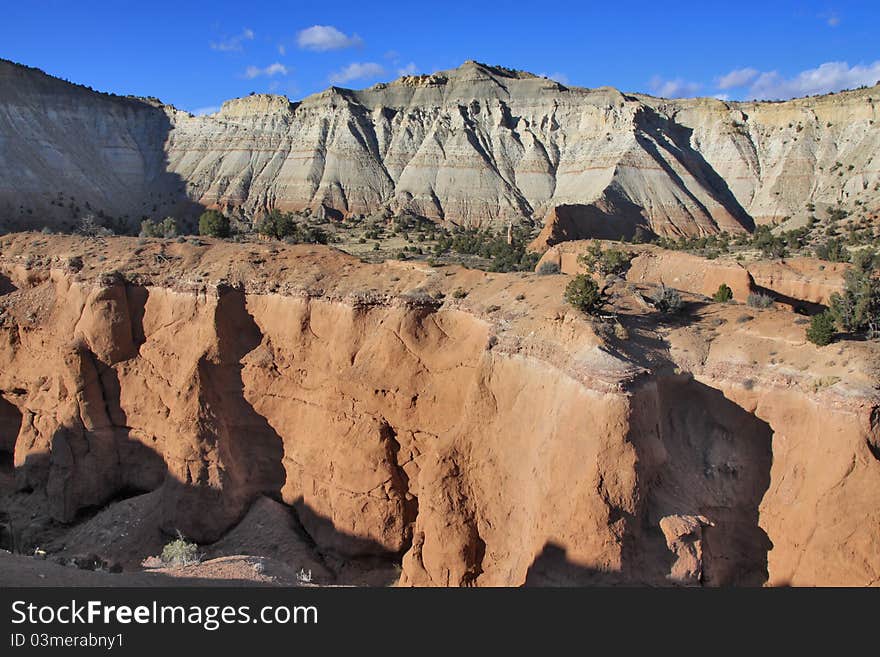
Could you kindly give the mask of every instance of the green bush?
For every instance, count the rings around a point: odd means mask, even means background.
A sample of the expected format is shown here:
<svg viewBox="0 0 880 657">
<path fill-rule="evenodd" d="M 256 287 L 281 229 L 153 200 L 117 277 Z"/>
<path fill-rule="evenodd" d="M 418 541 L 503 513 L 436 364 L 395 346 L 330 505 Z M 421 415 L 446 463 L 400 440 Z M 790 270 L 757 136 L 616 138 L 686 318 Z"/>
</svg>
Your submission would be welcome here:
<svg viewBox="0 0 880 657">
<path fill-rule="evenodd" d="M 506 231 L 494 233 L 490 229 L 458 228 L 451 234 L 440 238 L 434 248 L 434 255 L 440 255 L 450 251 L 465 255 L 472 255 L 491 260 L 488 270 L 494 272 L 533 271 L 540 257 L 539 254 L 526 251 L 530 235 L 529 230 L 523 226 L 516 226 L 511 229 L 511 242 L 508 244 Z"/>
<path fill-rule="evenodd" d="M 199 234 L 203 236 L 225 238 L 229 236 L 230 232 L 230 223 L 228 218 L 217 210 L 207 210 L 199 217 Z"/>
<path fill-rule="evenodd" d="M 835 322 L 831 312 L 826 310 L 812 317 L 810 325 L 806 331 L 806 339 L 817 345 L 822 346 L 828 345 L 833 341 L 835 333 Z"/>
<path fill-rule="evenodd" d="M 726 283 L 722 283 L 719 287 L 717 291 L 713 296 L 713 300 L 720 303 L 725 303 L 730 301 L 733 297 L 733 293 L 730 287 Z"/>
<path fill-rule="evenodd" d="M 581 311 L 587 313 L 593 313 L 599 309 L 602 304 L 602 300 L 600 292 L 596 283 L 590 276 L 583 274 L 578 274 L 567 285 L 564 292 L 564 300 L 571 305 Z"/>
<path fill-rule="evenodd" d="M 165 545 L 162 552 L 161 559 L 164 564 L 171 565 L 180 565 L 184 566 L 192 564 L 196 564 L 201 561 L 201 557 L 198 552 L 198 548 L 197 544 L 191 542 L 187 542 L 182 535 L 178 532 L 178 538 Z"/>
<path fill-rule="evenodd" d="M 279 240 L 294 234 L 297 229 L 297 225 L 292 214 L 288 213 L 281 213 L 275 209 L 257 223 L 256 228 L 260 234 Z"/>
<path fill-rule="evenodd" d="M 830 315 L 842 330 L 849 332 L 866 332 L 871 339 L 880 336 L 880 280 L 874 271 L 877 265 L 877 257 L 872 250 L 858 251 L 853 258 L 853 266 L 845 275 L 845 287 L 842 294 L 834 293 L 831 298 Z"/>
<path fill-rule="evenodd" d="M 845 247 L 842 240 L 837 238 L 833 238 L 819 245 L 815 249 L 815 254 L 817 258 L 832 262 L 849 262 L 850 258 L 849 253 Z"/>
<path fill-rule="evenodd" d="M 600 241 L 594 240 L 591 243 L 586 252 L 582 254 L 578 258 L 578 262 L 584 266 L 588 271 L 605 276 L 610 274 L 619 275 L 625 272 L 629 266 L 633 256 L 631 254 L 615 249 L 608 249 L 603 251 Z"/>
<path fill-rule="evenodd" d="M 172 217 L 167 217 L 160 222 L 146 219 L 141 222 L 140 237 L 148 237 L 171 238 L 178 236 L 178 230 L 176 220 Z"/>
</svg>

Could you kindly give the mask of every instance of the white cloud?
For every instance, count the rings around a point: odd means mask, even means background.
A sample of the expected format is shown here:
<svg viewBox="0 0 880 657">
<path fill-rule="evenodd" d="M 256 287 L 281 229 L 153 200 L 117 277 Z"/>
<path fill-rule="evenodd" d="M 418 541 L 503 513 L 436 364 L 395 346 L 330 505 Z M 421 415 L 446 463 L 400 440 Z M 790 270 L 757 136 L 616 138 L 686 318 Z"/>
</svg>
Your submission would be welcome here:
<svg viewBox="0 0 880 657">
<path fill-rule="evenodd" d="M 417 74 L 419 69 L 414 62 L 410 62 L 405 66 L 397 70 L 397 74 L 400 76 L 411 76 Z"/>
<path fill-rule="evenodd" d="M 214 114 L 220 110 L 220 106 L 207 106 L 192 110 L 191 113 L 196 116 L 201 116 L 210 114 Z"/>
<path fill-rule="evenodd" d="M 760 73 L 760 72 L 752 68 L 744 68 L 734 70 L 718 78 L 717 83 L 718 88 L 723 90 L 745 86 L 752 82 Z"/>
<path fill-rule="evenodd" d="M 341 70 L 334 73 L 329 76 L 330 82 L 334 84 L 342 84 L 359 79 L 372 78 L 385 74 L 385 69 L 380 64 L 373 62 L 366 62 L 360 63 L 356 62 L 350 64 Z"/>
<path fill-rule="evenodd" d="M 569 85 L 569 79 L 567 75 L 558 71 L 553 73 L 540 73 L 539 75 L 548 79 L 553 80 L 563 85 Z"/>
<path fill-rule="evenodd" d="M 661 97 L 668 98 L 691 97 L 696 95 L 702 86 L 699 83 L 687 81 L 680 78 L 669 80 L 665 80 L 656 75 L 650 82 L 650 87 L 653 93 Z"/>
<path fill-rule="evenodd" d="M 246 27 L 241 33 L 217 42 L 211 42 L 210 47 L 214 50 L 228 52 L 239 52 L 243 50 L 243 43 L 254 39 L 255 35 L 254 31 Z"/>
<path fill-rule="evenodd" d="M 363 40 L 356 34 L 349 36 L 332 26 L 315 25 L 300 31 L 297 35 L 297 43 L 300 48 L 319 52 L 349 48 L 363 45 Z"/>
<path fill-rule="evenodd" d="M 252 79 L 262 76 L 272 77 L 276 75 L 286 75 L 290 72 L 287 67 L 280 63 L 276 62 L 264 68 L 260 68 L 255 66 L 248 66 L 245 72 L 245 78 Z"/>
<path fill-rule="evenodd" d="M 816 68 L 803 71 L 791 78 L 785 78 L 776 71 L 761 73 L 750 87 L 749 91 L 750 97 L 758 99 L 786 99 L 794 97 L 827 93 L 844 89 L 875 84 L 880 78 L 880 60 L 867 65 L 857 65 L 850 67 L 847 62 L 827 62 Z"/>
<path fill-rule="evenodd" d="M 727 94 L 721 93 L 717 94 L 714 94 L 712 97 L 718 100 L 724 101 L 728 101 L 731 97 Z"/>
</svg>

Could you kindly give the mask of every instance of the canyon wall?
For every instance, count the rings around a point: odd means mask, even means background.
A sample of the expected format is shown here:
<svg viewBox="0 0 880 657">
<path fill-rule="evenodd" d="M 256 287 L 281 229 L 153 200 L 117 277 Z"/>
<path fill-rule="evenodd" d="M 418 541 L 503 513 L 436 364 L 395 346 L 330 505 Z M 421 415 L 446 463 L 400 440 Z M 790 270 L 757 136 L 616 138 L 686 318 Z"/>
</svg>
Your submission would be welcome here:
<svg viewBox="0 0 880 657">
<path fill-rule="evenodd" d="M 878 211 L 880 172 L 874 158 L 880 146 L 876 88 L 778 103 L 739 103 L 708 99 L 670 100 L 622 93 L 612 88 L 572 88 L 527 73 L 469 62 L 454 70 L 404 78 L 361 91 L 333 88 L 295 103 L 281 96 L 256 95 L 229 101 L 214 115 L 195 117 L 155 101 L 99 94 L 9 62 L 0 61 L 0 217 L 8 228 L 49 226 L 70 229 L 87 212 L 110 216 L 117 226 L 136 230 L 142 217 L 192 219 L 204 207 L 217 207 L 249 220 L 269 210 L 333 210 L 345 214 L 410 212 L 454 225 L 496 225 L 565 214 L 571 238 L 631 236 L 639 226 L 661 235 L 698 235 L 749 230 L 757 223 L 809 215 L 808 205 Z"/>
<path fill-rule="evenodd" d="M 205 543 L 219 539 L 264 495 L 290 506 L 317 549 L 353 559 L 369 556 L 402 563 L 402 585 L 618 584 L 864 585 L 877 583 L 880 476 L 876 344 L 854 343 L 820 349 L 805 342 L 790 313 L 766 309 L 746 325 L 733 319 L 743 311 L 723 304 L 663 334 L 622 305 L 617 308 L 630 336 L 621 342 L 560 301 L 565 277 L 499 274 L 405 262 L 368 265 L 325 247 L 18 236 L 0 242 L 0 395 L 3 399 L 0 450 L 11 452 L 20 495 L 45 495 L 51 516 L 66 524 L 118 497 L 156 490 L 162 527 Z"/>
</svg>

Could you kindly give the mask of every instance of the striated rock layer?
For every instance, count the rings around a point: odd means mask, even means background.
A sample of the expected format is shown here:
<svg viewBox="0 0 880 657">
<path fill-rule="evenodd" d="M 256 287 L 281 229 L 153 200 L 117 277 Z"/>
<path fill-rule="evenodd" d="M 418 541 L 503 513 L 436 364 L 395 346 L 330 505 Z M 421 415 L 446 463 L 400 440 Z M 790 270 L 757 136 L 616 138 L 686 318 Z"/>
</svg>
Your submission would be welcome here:
<svg viewBox="0 0 880 657">
<path fill-rule="evenodd" d="M 531 74 L 469 62 L 456 69 L 379 84 L 362 91 L 333 88 L 295 103 L 281 96 L 256 95 L 228 101 L 216 115 L 195 117 L 154 101 L 103 95 L 0 60 L 0 217 L 11 227 L 70 226 L 88 210 L 112 216 L 132 228 L 144 217 L 193 216 L 203 207 L 219 207 L 250 220 L 269 210 L 329 209 L 346 214 L 407 211 L 451 224 L 488 225 L 528 219 L 549 224 L 544 246 L 563 239 L 631 236 L 639 225 L 661 235 L 692 235 L 749 230 L 757 223 L 808 215 L 808 204 L 878 210 L 880 171 L 874 158 L 880 147 L 876 88 L 779 103 L 737 103 L 709 99 L 667 100 L 609 89 L 570 88 Z"/>
<path fill-rule="evenodd" d="M 1 450 L 12 453 L 18 490 L 44 493 L 56 520 L 73 522 L 82 511 L 134 492 L 157 490 L 162 527 L 206 543 L 220 539 L 264 495 L 291 506 L 317 549 L 346 557 L 370 555 L 402 561 L 404 585 L 609 584 L 613 583 L 875 585 L 880 574 L 880 420 L 876 344 L 848 343 L 820 349 L 806 342 L 791 313 L 762 309 L 745 325 L 735 320 L 743 311 L 725 303 L 701 307 L 690 326 L 657 328 L 623 295 L 613 302 L 630 339 L 608 339 L 588 319 L 560 302 L 566 277 L 487 273 L 406 263 L 367 265 L 329 248 L 73 238 L 16 235 L 0 242 L 2 324 L 0 330 Z"/>
</svg>

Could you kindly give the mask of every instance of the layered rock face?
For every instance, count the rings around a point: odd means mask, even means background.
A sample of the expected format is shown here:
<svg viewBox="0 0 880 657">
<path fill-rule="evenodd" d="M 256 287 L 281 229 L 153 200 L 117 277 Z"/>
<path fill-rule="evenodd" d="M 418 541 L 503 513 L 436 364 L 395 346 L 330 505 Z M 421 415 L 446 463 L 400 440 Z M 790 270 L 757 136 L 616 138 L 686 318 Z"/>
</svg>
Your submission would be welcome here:
<svg viewBox="0 0 880 657">
<path fill-rule="evenodd" d="M 806 215 L 806 204 L 877 207 L 880 176 L 874 157 L 880 146 L 876 88 L 781 103 L 735 103 L 705 99 L 673 101 L 600 89 L 569 88 L 531 74 L 468 62 L 458 69 L 397 80 L 361 91 L 333 88 L 294 104 L 279 96 L 256 95 L 227 102 L 217 114 L 197 118 L 156 102 L 97 94 L 8 62 L 0 62 L 0 212 L 9 227 L 70 226 L 91 207 L 135 227 L 142 217 L 192 216 L 202 207 L 218 207 L 251 219 L 269 210 L 333 209 L 344 214 L 407 211 L 452 224 L 489 225 L 522 220 L 562 219 L 570 238 L 631 236 L 638 225 L 661 235 L 692 235 L 747 230 L 757 223 Z"/>
<path fill-rule="evenodd" d="M 9 236 L 0 245 L 3 314 L 0 329 L 0 450 L 12 451 L 20 494 L 45 495 L 54 518 L 71 523 L 84 510 L 136 491 L 157 490 L 161 526 L 204 542 L 216 541 L 237 524 L 253 502 L 268 496 L 291 507 L 318 550 L 353 558 L 368 555 L 402 562 L 402 585 L 612 584 L 874 584 L 880 572 L 877 492 L 880 488 L 876 344 L 850 343 L 835 357 L 805 342 L 790 313 L 767 310 L 745 327 L 733 320 L 742 311 L 726 304 L 701 310 L 693 325 L 657 331 L 622 297 L 614 303 L 631 336 L 620 342 L 602 336 L 587 318 L 560 303 L 565 277 L 502 274 L 402 263 L 367 265 L 328 248 L 49 237 Z"/>
</svg>

